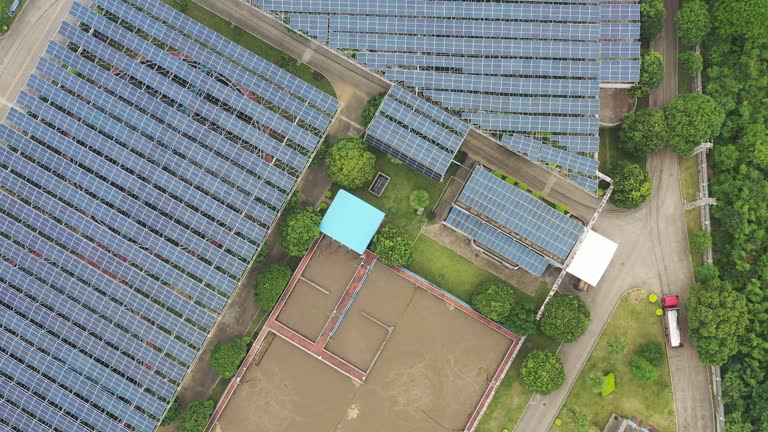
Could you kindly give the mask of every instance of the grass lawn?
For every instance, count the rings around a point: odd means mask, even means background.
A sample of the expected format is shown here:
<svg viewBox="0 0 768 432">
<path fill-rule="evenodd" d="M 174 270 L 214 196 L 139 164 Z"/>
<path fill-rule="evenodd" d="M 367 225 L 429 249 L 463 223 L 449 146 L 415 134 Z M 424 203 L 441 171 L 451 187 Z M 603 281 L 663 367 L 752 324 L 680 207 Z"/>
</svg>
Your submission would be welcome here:
<svg viewBox="0 0 768 432">
<path fill-rule="evenodd" d="M 384 173 L 391 177 L 390 181 L 381 197 L 377 197 L 368 191 L 369 184 L 350 192 L 386 213 L 385 223 L 392 223 L 402 226 L 415 239 L 422 226 L 427 220 L 428 213 L 433 207 L 447 185 L 447 180 L 442 183 L 437 182 L 426 176 L 421 174 L 404 164 L 394 162 L 383 153 L 374 149 L 370 149 L 376 156 L 376 170 Z M 409 205 L 409 195 L 416 190 L 424 190 L 428 192 L 430 197 L 430 203 L 421 216 L 417 215 L 415 209 Z M 453 164 L 446 175 L 446 179 L 450 178 L 458 169 L 457 165 Z M 334 193 L 338 190 L 338 186 L 333 186 Z"/>
<path fill-rule="evenodd" d="M 685 212 L 686 223 L 689 237 L 693 231 L 697 231 L 701 229 L 701 222 L 700 209 L 696 207 L 695 209 L 687 210 Z M 702 254 L 692 254 L 692 264 L 694 269 L 703 265 L 704 263 Z"/>
<path fill-rule="evenodd" d="M 636 416 L 648 423 L 665 432 L 674 432 L 676 428 L 675 417 L 670 375 L 667 360 L 659 367 L 657 380 L 650 382 L 639 381 L 632 376 L 628 363 L 643 342 L 658 341 L 666 346 L 661 319 L 655 315 L 656 305 L 647 301 L 648 292 L 638 290 L 626 294 L 613 314 L 595 348 L 575 384 L 560 414 L 563 424 L 555 430 L 565 432 L 577 432 L 576 427 L 567 422 L 566 410 L 578 408 L 588 414 L 593 429 L 603 430 L 611 414 L 615 413 L 624 416 Z M 616 391 L 605 399 L 590 390 L 587 381 L 588 376 L 593 370 L 605 374 L 612 372 L 616 374 Z M 628 342 L 629 350 L 624 356 L 617 358 L 609 356 L 607 349 L 608 338 L 621 335 Z"/>
<path fill-rule="evenodd" d="M 261 57 L 277 65 L 311 85 L 335 97 L 335 92 L 330 82 L 324 77 L 308 66 L 299 62 L 271 45 L 236 26 L 230 22 L 190 0 L 182 0 L 183 3 L 188 5 L 183 13 Z M 167 4 L 179 8 L 180 3 L 175 0 L 161 0 Z M 10 0 L 0 0 L 1 1 L 12 1 Z"/>
<path fill-rule="evenodd" d="M 678 97 L 691 93 L 691 88 L 692 76 L 682 70 L 678 67 Z"/>
<path fill-rule="evenodd" d="M 695 201 L 697 197 L 699 185 L 698 176 L 698 156 L 693 156 L 691 157 L 679 159 L 679 164 L 683 199 L 687 201 Z"/>
<path fill-rule="evenodd" d="M 643 156 L 637 156 L 620 149 L 618 145 L 620 126 L 610 128 L 600 128 L 599 133 L 600 140 L 599 159 L 600 163 L 599 168 L 600 172 L 604 173 L 609 175 L 611 169 L 614 164 L 621 160 L 626 160 L 637 164 L 644 168 L 646 165 L 646 158 Z"/>
<path fill-rule="evenodd" d="M 223 395 L 227 387 L 230 382 L 230 379 L 219 378 L 219 380 L 213 388 L 210 395 L 209 399 L 215 401 L 213 402 L 218 402 Z"/>
<path fill-rule="evenodd" d="M 23 0 L 20 5 L 17 9 L 14 17 L 9 17 L 8 12 L 10 7 L 13 3 L 14 0 L 0 0 L 0 36 L 4 35 L 12 26 L 17 16 L 18 17 L 27 1 Z"/>
</svg>

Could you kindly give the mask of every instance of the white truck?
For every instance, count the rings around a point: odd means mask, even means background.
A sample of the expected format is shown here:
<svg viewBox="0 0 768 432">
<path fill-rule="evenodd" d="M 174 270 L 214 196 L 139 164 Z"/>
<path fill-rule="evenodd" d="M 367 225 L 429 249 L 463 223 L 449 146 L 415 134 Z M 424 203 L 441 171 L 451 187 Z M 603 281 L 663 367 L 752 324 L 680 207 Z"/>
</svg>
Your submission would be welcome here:
<svg viewBox="0 0 768 432">
<path fill-rule="evenodd" d="M 679 296 L 666 296 L 661 299 L 661 304 L 663 311 L 663 317 L 665 330 L 670 347 L 675 348 L 683 346 L 682 340 L 682 336 L 679 323 Z"/>
</svg>

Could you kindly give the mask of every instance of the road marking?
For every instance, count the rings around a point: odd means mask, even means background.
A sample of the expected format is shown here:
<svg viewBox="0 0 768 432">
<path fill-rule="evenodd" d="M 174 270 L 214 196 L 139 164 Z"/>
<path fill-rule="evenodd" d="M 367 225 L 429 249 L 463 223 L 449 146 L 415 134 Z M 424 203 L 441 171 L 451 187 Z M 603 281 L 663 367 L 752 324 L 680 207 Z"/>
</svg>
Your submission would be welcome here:
<svg viewBox="0 0 768 432">
<path fill-rule="evenodd" d="M 29 63 L 34 60 L 37 61 L 37 56 L 28 55 L 26 60 L 23 64 L 19 72 L 15 77 L 7 91 L 3 97 L 3 99 L 8 99 L 11 94 L 15 90 L 19 80 L 26 75 L 29 67 Z M 55 12 L 53 17 L 46 23 L 45 27 L 47 32 L 51 25 L 55 20 L 59 19 L 59 15 L 61 11 L 69 2 L 62 2 Z M 51 38 L 44 38 L 43 42 L 47 44 Z M 34 52 L 38 52 L 35 49 Z"/>
</svg>

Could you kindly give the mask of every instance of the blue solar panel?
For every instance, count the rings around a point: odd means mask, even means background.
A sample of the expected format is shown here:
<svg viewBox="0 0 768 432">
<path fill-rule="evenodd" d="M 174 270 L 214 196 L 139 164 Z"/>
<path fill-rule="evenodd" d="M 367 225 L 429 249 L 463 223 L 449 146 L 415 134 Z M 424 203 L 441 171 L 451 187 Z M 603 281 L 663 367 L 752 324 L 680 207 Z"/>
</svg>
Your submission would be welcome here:
<svg viewBox="0 0 768 432">
<path fill-rule="evenodd" d="M 584 134 L 593 133 L 599 126 L 599 120 L 595 117 L 549 116 L 538 116 L 506 114 L 465 113 L 462 117 L 478 125 L 483 129 L 497 131 L 505 131 L 524 132 L 579 133 Z"/>
<path fill-rule="evenodd" d="M 567 114 L 586 115 L 597 115 L 599 111 L 599 100 L 595 98 L 568 98 L 544 97 L 503 96 L 471 93 L 444 91 L 435 91 L 427 90 L 424 94 L 441 105 L 450 108 L 456 108 L 470 110 L 483 110 L 516 113 Z"/>
<path fill-rule="evenodd" d="M 599 152 L 599 136 L 592 135 L 588 136 L 582 135 L 551 135 L 547 138 L 552 142 L 554 142 L 560 146 L 565 147 L 570 151 L 574 152 L 595 153 Z"/>
<path fill-rule="evenodd" d="M 101 15 L 76 2 L 58 32 L 64 42 L 52 42 L 6 118 L 8 125 L 0 125 L 0 182 L 0 428 L 67 431 L 106 430 L 154 431 L 234 289 L 281 211 L 338 108 L 338 101 L 153 0 L 137 0 L 160 21 L 122 2 L 96 0 L 109 11 Z M 106 18 L 118 14 L 121 26 Z M 174 30 L 160 22 L 173 22 Z"/>
<path fill-rule="evenodd" d="M 495 176 L 481 167 L 476 167 L 458 198 L 458 202 L 486 216 L 500 225 L 521 236 L 535 245 L 561 259 L 565 260 L 578 239 L 584 228 L 581 224 L 554 209 L 531 195 Z"/>
<path fill-rule="evenodd" d="M 489 224 L 459 208 L 453 207 L 450 211 L 445 223 L 468 236 L 478 243 L 488 248 L 492 251 L 517 264 L 536 276 L 541 276 L 549 264 L 548 260 L 495 228 Z"/>
<path fill-rule="evenodd" d="M 586 190 L 593 191 L 593 192 L 598 190 L 599 181 L 598 179 L 585 177 L 580 175 L 571 173 L 569 176 L 578 186 Z"/>
</svg>

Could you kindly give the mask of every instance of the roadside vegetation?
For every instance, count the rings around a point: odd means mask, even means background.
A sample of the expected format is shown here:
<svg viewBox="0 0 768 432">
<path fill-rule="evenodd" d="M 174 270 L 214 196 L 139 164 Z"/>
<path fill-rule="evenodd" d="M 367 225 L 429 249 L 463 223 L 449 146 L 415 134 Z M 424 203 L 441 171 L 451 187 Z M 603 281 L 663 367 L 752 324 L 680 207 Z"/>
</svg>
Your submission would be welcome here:
<svg viewBox="0 0 768 432">
<path fill-rule="evenodd" d="M 367 101 L 361 113 L 360 122 L 362 126 L 366 128 L 369 126 L 387 94 L 383 93 L 378 95 L 374 96 Z"/>
<path fill-rule="evenodd" d="M 637 417 L 665 432 L 674 432 L 676 427 L 670 375 L 666 357 L 665 339 L 661 319 L 655 314 L 656 304 L 648 301 L 648 292 L 634 290 L 623 296 L 580 374 L 559 415 L 561 425 L 553 430 L 568 432 L 581 432 L 591 430 L 603 430 L 612 413 Z"/>
</svg>

